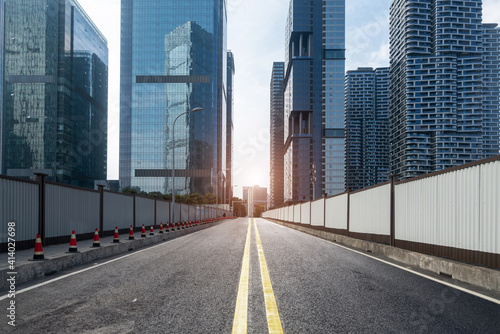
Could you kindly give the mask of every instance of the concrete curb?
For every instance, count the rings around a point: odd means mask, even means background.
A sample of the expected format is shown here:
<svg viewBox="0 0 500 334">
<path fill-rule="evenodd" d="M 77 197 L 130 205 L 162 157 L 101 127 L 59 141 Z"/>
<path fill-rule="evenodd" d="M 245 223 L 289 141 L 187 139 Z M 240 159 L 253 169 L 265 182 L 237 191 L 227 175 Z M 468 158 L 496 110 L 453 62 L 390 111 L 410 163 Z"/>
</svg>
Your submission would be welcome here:
<svg viewBox="0 0 500 334">
<path fill-rule="evenodd" d="M 492 291 L 500 292 L 500 271 L 493 269 L 482 267 L 472 265 L 438 257 L 410 251 L 390 246 L 357 239 L 329 232 L 319 230 L 304 226 L 297 225 L 266 218 L 267 220 L 329 241 L 332 241 L 364 251 L 368 251 L 378 255 L 382 255 L 390 259 L 425 270 L 438 274 L 442 274 L 462 282 L 466 283 Z"/>
<path fill-rule="evenodd" d="M 119 243 L 113 243 L 103 244 L 101 241 L 101 247 L 97 248 L 83 248 L 79 247 L 79 253 L 64 253 L 58 256 L 52 256 L 45 260 L 31 262 L 16 266 L 16 285 L 22 283 L 28 282 L 38 278 L 50 275 L 66 269 L 85 264 L 91 263 L 97 260 L 106 258 L 125 253 L 165 241 L 171 240 L 221 224 L 224 220 L 218 222 L 206 224 L 182 230 L 178 230 L 161 234 L 156 231 L 154 236 L 148 236 L 145 238 L 137 238 L 134 240 L 123 240 Z M 0 272 L 0 290 L 9 290 L 8 274 L 9 269 L 2 269 Z M 128 237 L 128 234 L 121 236 Z"/>
</svg>

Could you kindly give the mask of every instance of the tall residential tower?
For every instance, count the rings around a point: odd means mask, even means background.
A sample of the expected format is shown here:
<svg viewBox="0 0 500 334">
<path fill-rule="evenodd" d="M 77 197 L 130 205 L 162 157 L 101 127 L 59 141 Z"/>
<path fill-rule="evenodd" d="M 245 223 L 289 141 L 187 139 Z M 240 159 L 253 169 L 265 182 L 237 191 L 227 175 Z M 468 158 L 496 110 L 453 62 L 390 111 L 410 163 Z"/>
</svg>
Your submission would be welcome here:
<svg viewBox="0 0 500 334">
<path fill-rule="evenodd" d="M 391 172 L 401 178 L 409 178 L 498 154 L 499 148 L 499 29 L 493 24 L 482 24 L 482 0 L 394 0 L 390 10 L 390 80 L 391 100 L 390 107 L 391 129 Z"/>
<path fill-rule="evenodd" d="M 146 192 L 158 191 L 164 193 L 172 193 L 171 173 L 173 165 L 172 143 L 175 147 L 175 194 L 206 193 L 223 189 L 226 170 L 227 108 L 227 89 L 226 15 L 225 0 L 178 1 L 174 0 L 122 0 L 121 12 L 121 80 L 120 103 L 120 176 L 121 187 L 137 187 Z M 203 108 L 203 111 L 189 112 L 195 108 Z M 174 125 L 175 118 L 184 113 Z M 218 180 L 219 187 L 215 186 Z"/>
<path fill-rule="evenodd" d="M 346 114 L 345 118 L 346 134 L 346 189 L 356 190 L 368 187 L 389 180 L 389 140 L 388 136 L 389 128 L 389 68 L 359 68 L 354 71 L 348 71 L 346 75 L 345 92 L 345 106 Z"/>
<path fill-rule="evenodd" d="M 93 181 L 106 179 L 107 151 L 108 42 L 75 0 L 5 0 L 5 15 L 3 73 L 2 87 L 3 91 L 2 130 L 2 174 L 21 177 L 32 177 L 35 172 L 47 173 L 50 180 L 91 188 L 95 187 Z"/>
<path fill-rule="evenodd" d="M 284 62 L 274 62 L 273 64 L 271 81 L 270 86 L 270 207 L 273 208 L 282 205 L 284 201 L 284 153 L 283 149 L 284 145 L 284 123 L 283 100 Z"/>
<path fill-rule="evenodd" d="M 343 192 L 345 184 L 344 173 L 345 165 L 344 106 L 345 36 L 345 0 L 322 1 L 318 0 L 310 1 L 291 0 L 286 30 L 284 91 L 284 133 L 285 137 L 284 158 L 284 202 L 292 202 L 308 200 L 320 197 L 324 194 L 331 195 Z"/>
</svg>

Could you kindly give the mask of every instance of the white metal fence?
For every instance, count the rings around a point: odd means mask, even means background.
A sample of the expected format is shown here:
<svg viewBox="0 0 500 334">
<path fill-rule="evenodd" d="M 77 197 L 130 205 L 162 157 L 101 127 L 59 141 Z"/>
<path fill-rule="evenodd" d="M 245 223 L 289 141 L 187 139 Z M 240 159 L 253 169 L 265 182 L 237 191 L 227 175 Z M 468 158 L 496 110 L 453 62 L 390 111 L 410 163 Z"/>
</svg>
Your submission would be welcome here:
<svg viewBox="0 0 500 334">
<path fill-rule="evenodd" d="M 7 222 L 15 222 L 16 234 L 16 248 L 19 250 L 33 247 L 36 235 L 41 234 L 44 241 L 48 244 L 64 242 L 68 239 L 74 229 L 78 236 L 91 237 L 97 227 L 101 233 L 108 235 L 114 231 L 115 226 L 122 230 L 128 230 L 131 225 L 138 229 L 143 225 L 148 226 L 168 222 L 171 203 L 167 201 L 106 191 L 97 191 L 48 182 L 40 178 L 35 182 L 0 175 L 0 252 L 5 252 L 7 248 Z M 185 221 L 202 220 L 225 216 L 232 216 L 231 212 L 215 208 L 210 208 L 200 205 L 191 205 L 176 203 L 175 221 Z"/>
<path fill-rule="evenodd" d="M 389 243 L 394 246 L 430 253 L 461 260 L 471 261 L 495 267 L 500 267 L 500 156 L 434 173 L 421 177 L 400 182 L 390 182 L 362 190 L 319 200 L 271 210 L 263 213 L 264 217 L 292 223 L 321 227 L 325 229 L 363 239 Z"/>
</svg>

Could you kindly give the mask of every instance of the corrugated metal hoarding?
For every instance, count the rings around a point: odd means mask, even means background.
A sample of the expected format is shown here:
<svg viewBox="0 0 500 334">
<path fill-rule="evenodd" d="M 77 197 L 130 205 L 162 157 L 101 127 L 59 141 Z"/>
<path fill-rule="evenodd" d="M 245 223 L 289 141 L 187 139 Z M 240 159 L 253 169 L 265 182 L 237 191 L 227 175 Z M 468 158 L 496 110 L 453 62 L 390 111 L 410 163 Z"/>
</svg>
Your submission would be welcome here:
<svg viewBox="0 0 500 334">
<path fill-rule="evenodd" d="M 38 194 L 39 188 L 37 183 L 23 182 L 7 179 L 0 178 L 0 226 L 5 227 L 0 230 L 0 243 L 7 243 L 8 239 L 7 232 L 7 225 L 10 221 L 15 223 L 16 241 L 17 242 L 35 239 L 38 232 L 38 206 L 39 198 Z"/>
<path fill-rule="evenodd" d="M 169 222 L 170 218 L 169 213 L 170 202 L 161 200 L 157 200 L 156 203 L 156 225 L 158 225 L 161 223 L 165 224 L 165 223 Z"/>
<path fill-rule="evenodd" d="M 349 225 L 351 232 L 381 235 L 390 235 L 390 193 L 391 187 L 389 183 L 385 185 L 379 186 L 367 190 L 354 193 L 350 195 L 350 209 L 349 214 L 350 218 Z"/>
<path fill-rule="evenodd" d="M 127 228 L 133 225 L 133 216 L 134 200 L 133 196 L 122 194 L 104 191 L 103 198 L 104 206 L 103 210 L 104 230 L 112 230 L 116 226 L 120 229 Z"/>
<path fill-rule="evenodd" d="M 151 226 L 155 223 L 154 216 L 154 199 L 145 198 L 136 196 L 136 225 L 139 226 L 145 225 L 145 227 Z"/>
<path fill-rule="evenodd" d="M 325 199 L 321 199 L 315 201 L 311 203 L 311 225 L 314 226 L 324 226 L 325 208 Z"/>
<path fill-rule="evenodd" d="M 330 228 L 347 230 L 347 196 L 348 196 L 345 192 L 344 194 L 329 198 L 326 199 L 325 218 L 325 227 Z"/>
<path fill-rule="evenodd" d="M 46 184 L 45 211 L 45 236 L 48 238 L 66 236 L 70 236 L 73 230 L 78 234 L 91 233 L 99 226 L 100 196 L 99 192 L 95 191 L 72 188 L 65 186 L 50 184 Z"/>
</svg>

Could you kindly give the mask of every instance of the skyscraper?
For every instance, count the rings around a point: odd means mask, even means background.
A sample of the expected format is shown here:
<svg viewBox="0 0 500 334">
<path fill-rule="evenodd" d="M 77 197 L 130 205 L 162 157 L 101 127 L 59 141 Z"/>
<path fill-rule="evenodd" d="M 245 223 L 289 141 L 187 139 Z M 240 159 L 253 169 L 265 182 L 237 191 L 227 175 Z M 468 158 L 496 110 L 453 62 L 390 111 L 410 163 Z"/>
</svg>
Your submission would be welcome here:
<svg viewBox="0 0 500 334">
<path fill-rule="evenodd" d="M 3 94 L 4 86 L 3 77 L 4 67 L 3 63 L 4 53 L 4 22 L 5 4 L 5 0 L 0 0 L 0 12 L 3 14 L 0 14 L 0 174 L 3 170 L 2 166 L 3 136 Z"/>
<path fill-rule="evenodd" d="M 387 135 L 389 130 L 389 68 L 359 68 L 354 71 L 348 71 L 346 75 L 345 92 L 345 99 L 346 153 L 346 189 L 356 190 L 368 187 L 389 180 L 389 139 Z"/>
<path fill-rule="evenodd" d="M 234 79 L 235 69 L 234 56 L 232 52 L 228 50 L 227 55 L 227 123 L 226 130 L 227 128 L 226 151 L 226 187 L 226 194 L 225 199 L 230 199 L 233 197 L 232 174 L 232 163 L 234 130 L 233 123 L 233 109 L 234 103 L 233 97 Z"/>
<path fill-rule="evenodd" d="M 93 189 L 95 180 L 106 179 L 107 132 L 108 56 L 107 41 L 75 0 L 5 0 L 5 19 L 4 64 L 2 130 L 2 174 L 31 178 L 34 172 L 43 172 L 49 175 L 48 179 Z"/>
<path fill-rule="evenodd" d="M 215 192 L 217 180 L 221 190 L 226 168 L 227 112 L 227 93 L 226 14 L 225 1 L 215 0 L 182 1 L 166 0 L 122 0 L 120 122 L 120 181 L 122 187 L 128 186 L 137 187 L 146 192 L 157 191 L 164 193 L 172 193 L 171 170 L 173 166 L 172 153 L 172 142 L 175 136 L 175 193 L 180 194 Z M 173 129 L 174 119 L 186 112 L 177 121 Z M 188 112 L 201 107 L 202 111 Z"/>
<path fill-rule="evenodd" d="M 285 136 L 284 159 L 284 202 L 302 201 L 320 197 L 323 194 L 333 195 L 343 192 L 345 183 L 344 176 L 345 163 L 344 112 L 345 26 L 345 0 L 323 1 L 305 1 L 291 0 L 286 30 L 284 92 Z"/>
<path fill-rule="evenodd" d="M 390 58 L 391 70 L 390 79 L 391 101 L 390 105 L 391 129 L 391 172 L 401 178 L 409 178 L 498 154 L 499 112 L 498 93 L 499 49 L 497 25 L 482 25 L 482 0 L 457 1 L 439 0 L 394 0 L 390 10 Z"/>
<path fill-rule="evenodd" d="M 284 149 L 284 123 L 283 100 L 284 63 L 285 62 L 274 62 L 273 64 L 271 81 L 270 86 L 270 169 L 270 208 L 282 205 L 284 201 Z"/>
</svg>

